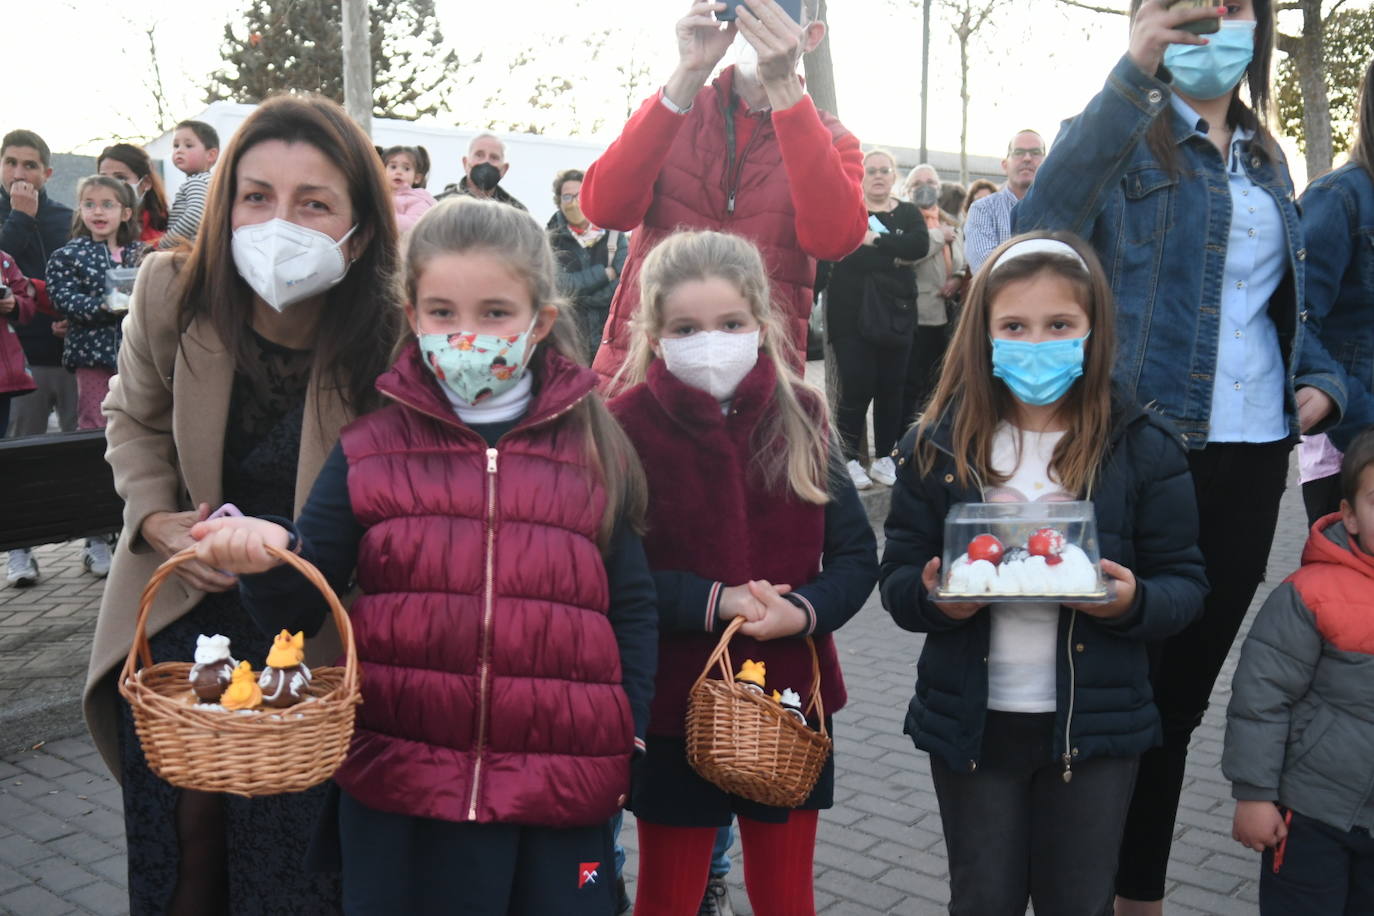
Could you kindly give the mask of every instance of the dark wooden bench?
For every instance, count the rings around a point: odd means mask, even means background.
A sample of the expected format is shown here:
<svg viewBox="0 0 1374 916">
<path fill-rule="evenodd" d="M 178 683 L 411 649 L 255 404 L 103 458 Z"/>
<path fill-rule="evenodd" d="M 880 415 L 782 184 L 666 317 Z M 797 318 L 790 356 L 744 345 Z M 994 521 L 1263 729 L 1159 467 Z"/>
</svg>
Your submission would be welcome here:
<svg viewBox="0 0 1374 916">
<path fill-rule="evenodd" d="M 106 443 L 103 429 L 28 437 L 0 439 L 0 550 L 33 546 L 119 531 L 122 525 L 123 503 L 114 489 L 111 470 L 104 458 Z"/>
</svg>

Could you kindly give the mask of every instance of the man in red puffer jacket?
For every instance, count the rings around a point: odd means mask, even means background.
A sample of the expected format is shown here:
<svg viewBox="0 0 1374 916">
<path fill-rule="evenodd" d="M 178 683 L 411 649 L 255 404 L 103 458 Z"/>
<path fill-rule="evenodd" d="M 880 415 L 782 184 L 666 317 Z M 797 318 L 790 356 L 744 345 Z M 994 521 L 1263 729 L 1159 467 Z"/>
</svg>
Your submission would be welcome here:
<svg viewBox="0 0 1374 916">
<path fill-rule="evenodd" d="M 863 243 L 868 219 L 860 185 L 863 167 L 860 143 L 834 117 L 815 108 L 796 71 L 802 55 L 821 44 L 826 24 L 816 19 L 818 0 L 798 0 L 800 25 L 774 0 L 748 0 L 749 6 L 739 5 L 736 22 L 724 28 L 714 17 L 726 4 L 696 1 L 676 26 L 680 63 L 664 87 L 643 103 L 605 154 L 587 170 L 581 200 L 584 213 L 595 225 L 635 233 L 594 366 L 605 382 L 620 369 L 630 338 L 629 322 L 639 306 L 638 272 L 644 256 L 663 238 L 678 228 L 724 230 L 746 237 L 760 248 L 767 264 L 776 301 L 790 319 L 798 370 L 802 365 L 817 260 L 840 260 Z M 739 48 L 736 62 L 709 85 L 705 83 L 733 41 Z"/>
</svg>

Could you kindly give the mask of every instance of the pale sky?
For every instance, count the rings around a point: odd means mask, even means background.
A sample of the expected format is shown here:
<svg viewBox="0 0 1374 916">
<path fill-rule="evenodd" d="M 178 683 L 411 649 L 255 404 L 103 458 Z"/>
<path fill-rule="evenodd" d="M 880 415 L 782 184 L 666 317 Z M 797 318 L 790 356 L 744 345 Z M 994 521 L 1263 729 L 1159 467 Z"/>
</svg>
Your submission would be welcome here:
<svg viewBox="0 0 1374 916">
<path fill-rule="evenodd" d="M 5 129 L 20 126 L 38 130 L 56 151 L 94 152 L 113 138 L 148 139 L 158 133 L 150 86 L 152 61 L 144 30 L 155 24 L 160 69 L 173 120 L 193 116 L 204 107 L 203 84 L 219 65 L 224 26 L 247 0 L 197 0 L 191 3 L 110 4 L 107 0 L 47 0 L 42 14 L 26 20 L 22 41 L 9 40 L 3 56 Z M 526 99 L 539 76 L 564 76 L 576 85 L 555 112 L 542 115 L 554 135 L 570 133 L 568 125 L 576 120 L 585 136 L 599 122 L 598 137 L 613 138 L 625 116 L 626 93 L 615 65 L 647 68 L 646 83 L 634 95 L 645 96 L 670 75 L 676 56 L 672 26 L 687 4 L 678 0 L 507 0 L 489 5 L 466 0 L 436 0 L 445 40 L 465 61 L 482 52 L 483 62 L 469 70 L 474 82 L 458 94 L 442 123 L 483 125 L 491 115 L 528 121 Z M 969 153 L 1000 154 L 1010 133 L 1025 126 L 1053 137 L 1061 120 L 1078 112 L 1098 90 L 1127 43 L 1125 18 L 1071 10 L 1051 0 L 1020 0 L 976 41 L 970 79 Z M 866 143 L 918 147 L 921 26 L 919 0 L 830 0 L 829 13 L 840 119 Z M 931 45 L 929 143 L 932 149 L 959 150 L 959 49 L 936 0 Z M 536 49 L 532 62 L 510 75 L 508 65 L 523 49 Z M 595 60 L 584 40 L 607 29 L 611 32 Z M 1300 174 L 1301 159 L 1290 145 L 1290 162 Z"/>
</svg>

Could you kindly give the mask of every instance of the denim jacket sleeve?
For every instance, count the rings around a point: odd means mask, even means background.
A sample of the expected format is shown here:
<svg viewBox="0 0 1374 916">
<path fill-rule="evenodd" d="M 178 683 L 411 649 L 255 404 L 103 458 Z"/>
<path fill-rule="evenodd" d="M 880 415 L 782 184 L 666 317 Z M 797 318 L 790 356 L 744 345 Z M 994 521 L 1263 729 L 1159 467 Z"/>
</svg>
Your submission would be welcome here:
<svg viewBox="0 0 1374 916">
<path fill-rule="evenodd" d="M 1297 382 L 1301 384 L 1306 377 L 1326 375 L 1343 389 L 1344 399 L 1336 398 L 1341 424 L 1358 429 L 1374 424 L 1374 395 L 1327 351 L 1323 329 L 1337 304 L 1343 279 L 1355 255 L 1355 235 L 1358 221 L 1354 203 L 1340 184 L 1323 182 L 1310 185 L 1301 199 L 1301 219 L 1307 246 L 1305 297 L 1308 313 L 1304 336 L 1303 361 Z M 1331 385 L 1319 384 L 1320 388 L 1330 394 Z"/>
<path fill-rule="evenodd" d="M 1068 230 L 1087 238 L 1113 191 L 1120 185 L 1133 155 L 1153 120 L 1169 107 L 1169 84 L 1142 72 L 1129 57 L 1123 56 L 1108 76 L 1105 86 L 1079 115 L 1065 121 L 1051 151 L 1040 168 L 1028 193 L 1013 211 L 1014 234 L 1042 228 Z"/>
</svg>

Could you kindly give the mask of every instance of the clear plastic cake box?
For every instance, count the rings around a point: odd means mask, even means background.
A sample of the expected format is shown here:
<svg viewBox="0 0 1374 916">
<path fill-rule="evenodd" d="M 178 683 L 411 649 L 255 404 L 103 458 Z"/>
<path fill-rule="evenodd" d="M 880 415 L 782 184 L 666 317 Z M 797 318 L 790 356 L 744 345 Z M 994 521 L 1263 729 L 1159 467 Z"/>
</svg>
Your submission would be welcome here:
<svg viewBox="0 0 1374 916">
<path fill-rule="evenodd" d="M 1099 543 L 1094 508 L 1090 501 L 1005 503 L 965 503 L 955 505 L 946 517 L 940 583 L 930 597 L 937 602 L 1057 603 L 1102 604 L 1113 600 L 1113 591 L 1101 572 Z"/>
<path fill-rule="evenodd" d="M 105 305 L 108 311 L 125 314 L 128 310 L 138 269 L 134 267 L 116 267 L 106 270 L 106 288 Z"/>
</svg>

